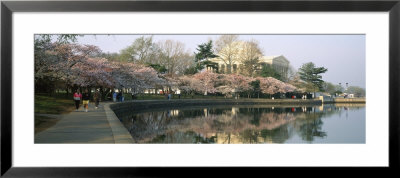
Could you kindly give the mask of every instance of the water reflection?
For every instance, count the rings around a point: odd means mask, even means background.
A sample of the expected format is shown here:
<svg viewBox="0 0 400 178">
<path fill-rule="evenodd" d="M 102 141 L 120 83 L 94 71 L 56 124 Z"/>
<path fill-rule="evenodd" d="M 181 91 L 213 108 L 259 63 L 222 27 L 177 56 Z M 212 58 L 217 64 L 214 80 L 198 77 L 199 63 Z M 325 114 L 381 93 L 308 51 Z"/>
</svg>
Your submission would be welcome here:
<svg viewBox="0 0 400 178">
<path fill-rule="evenodd" d="M 225 144 L 248 143 L 340 143 L 365 143 L 365 105 L 324 105 L 320 106 L 287 107 L 245 106 L 198 107 L 152 111 L 148 111 L 143 113 L 127 114 L 121 119 L 126 128 L 128 129 L 136 143 L 214 143 Z M 346 118 L 352 115 L 351 122 L 343 121 L 342 114 L 346 114 Z M 335 137 L 346 132 L 351 136 L 343 136 Z M 342 130 L 344 124 L 347 130 Z M 352 125 L 358 126 L 354 129 Z"/>
</svg>

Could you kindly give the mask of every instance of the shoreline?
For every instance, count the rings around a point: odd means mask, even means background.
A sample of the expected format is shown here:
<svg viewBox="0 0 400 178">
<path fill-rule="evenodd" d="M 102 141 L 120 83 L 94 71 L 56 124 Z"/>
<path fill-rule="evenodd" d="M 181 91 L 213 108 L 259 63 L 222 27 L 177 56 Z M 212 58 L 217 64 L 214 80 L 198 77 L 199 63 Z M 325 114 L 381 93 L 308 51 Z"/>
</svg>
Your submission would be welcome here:
<svg viewBox="0 0 400 178">
<path fill-rule="evenodd" d="M 116 103 L 110 103 L 109 107 L 119 118 L 120 113 L 131 112 L 143 111 L 157 109 L 168 108 L 191 107 L 204 106 L 243 105 L 260 105 L 274 107 L 280 107 L 313 106 L 320 106 L 324 104 L 365 104 L 365 98 L 356 98 L 356 100 L 339 98 L 341 99 L 322 102 L 324 101 L 317 99 L 310 99 L 306 100 L 298 99 L 274 99 L 276 100 L 268 99 L 220 99 L 216 100 L 210 99 L 184 99 L 162 100 L 134 100 Z"/>
</svg>

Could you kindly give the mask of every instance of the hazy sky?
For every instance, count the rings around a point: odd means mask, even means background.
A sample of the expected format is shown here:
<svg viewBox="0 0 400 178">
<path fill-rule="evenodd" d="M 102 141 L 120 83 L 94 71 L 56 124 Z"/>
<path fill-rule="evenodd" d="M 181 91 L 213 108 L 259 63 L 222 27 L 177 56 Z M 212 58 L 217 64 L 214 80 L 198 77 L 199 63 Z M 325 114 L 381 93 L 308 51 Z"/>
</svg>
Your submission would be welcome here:
<svg viewBox="0 0 400 178">
<path fill-rule="evenodd" d="M 342 83 L 344 87 L 346 82 L 351 86 L 359 86 L 365 88 L 365 35 L 239 35 L 239 40 L 248 40 L 253 39 L 257 40 L 265 56 L 283 55 L 289 60 L 291 65 L 296 69 L 300 68 L 303 63 L 312 62 L 318 67 L 322 66 L 329 69 L 323 76 L 323 80 L 336 84 Z M 86 35 L 82 37 L 78 37 L 78 43 L 95 45 L 99 47 L 105 52 L 117 52 L 131 44 L 137 38 L 142 35 Z M 220 35 L 154 35 L 154 41 L 158 41 L 170 39 L 179 41 L 185 44 L 191 52 L 195 52 L 197 45 L 206 42 L 211 38 L 214 42 Z"/>
</svg>

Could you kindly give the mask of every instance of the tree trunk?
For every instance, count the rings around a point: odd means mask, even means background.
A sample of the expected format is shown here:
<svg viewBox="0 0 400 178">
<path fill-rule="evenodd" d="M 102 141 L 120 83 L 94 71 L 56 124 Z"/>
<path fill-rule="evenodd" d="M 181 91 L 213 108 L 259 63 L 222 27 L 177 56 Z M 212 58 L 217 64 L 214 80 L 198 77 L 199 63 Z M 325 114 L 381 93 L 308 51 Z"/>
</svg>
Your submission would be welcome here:
<svg viewBox="0 0 400 178">
<path fill-rule="evenodd" d="M 105 93 L 103 88 L 101 85 L 100 90 L 101 100 L 104 101 L 105 101 Z"/>
<path fill-rule="evenodd" d="M 314 86 L 314 94 L 313 98 L 317 97 L 316 96 L 316 90 Z"/>
<path fill-rule="evenodd" d="M 69 93 L 69 87 L 67 85 L 66 90 L 66 97 L 68 97 Z"/>
</svg>

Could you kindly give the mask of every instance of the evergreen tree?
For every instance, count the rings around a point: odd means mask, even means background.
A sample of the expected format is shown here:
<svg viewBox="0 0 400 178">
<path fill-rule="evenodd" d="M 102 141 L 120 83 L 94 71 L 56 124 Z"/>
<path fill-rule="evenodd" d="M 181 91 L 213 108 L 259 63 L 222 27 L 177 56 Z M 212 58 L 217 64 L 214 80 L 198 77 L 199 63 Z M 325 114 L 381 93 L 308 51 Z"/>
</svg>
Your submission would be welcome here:
<svg viewBox="0 0 400 178">
<path fill-rule="evenodd" d="M 281 75 L 270 65 L 268 64 L 262 66 L 262 70 L 260 71 L 259 76 L 266 77 L 272 77 L 279 80 L 283 80 L 282 79 Z"/>
<path fill-rule="evenodd" d="M 197 63 L 196 66 L 196 70 L 202 70 L 205 66 L 209 66 L 213 68 L 217 68 L 218 67 L 217 63 L 212 62 L 208 61 L 209 58 L 213 58 L 218 57 L 218 56 L 214 54 L 212 42 L 212 40 L 211 40 L 206 43 L 201 44 L 195 49 L 199 52 L 195 53 L 195 62 Z"/>
<path fill-rule="evenodd" d="M 260 85 L 260 80 L 256 80 L 254 81 L 253 81 L 249 83 L 252 87 L 253 88 L 253 92 L 257 94 L 257 98 L 259 98 L 259 94 L 261 90 Z"/>
<path fill-rule="evenodd" d="M 154 69 L 159 73 L 163 73 L 167 72 L 167 71 L 166 67 L 159 64 L 154 64 L 148 63 L 147 65 L 148 67 L 152 67 Z"/>
<path fill-rule="evenodd" d="M 306 86 L 311 86 L 306 89 L 314 91 L 314 97 L 316 89 L 321 90 L 323 90 L 323 86 L 324 82 L 322 79 L 322 77 L 320 74 L 324 73 L 329 69 L 327 69 L 323 67 L 316 67 L 314 63 L 311 62 L 304 64 L 299 68 L 299 72 L 298 73 L 300 77 L 300 79 L 306 82 Z"/>
</svg>

